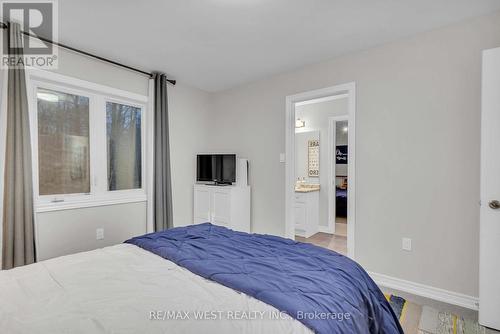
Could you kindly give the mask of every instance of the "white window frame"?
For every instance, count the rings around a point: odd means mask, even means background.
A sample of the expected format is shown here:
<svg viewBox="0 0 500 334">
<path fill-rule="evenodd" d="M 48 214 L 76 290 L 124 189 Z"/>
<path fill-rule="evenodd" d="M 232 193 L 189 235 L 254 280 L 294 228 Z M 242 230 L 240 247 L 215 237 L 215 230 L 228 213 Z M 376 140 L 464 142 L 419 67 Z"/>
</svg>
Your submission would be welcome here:
<svg viewBox="0 0 500 334">
<path fill-rule="evenodd" d="M 137 189 L 117 190 L 109 190 L 107 182 L 108 175 L 107 174 L 107 165 L 104 165 L 105 169 L 106 180 L 103 191 L 106 192 L 112 193 L 114 197 L 119 196 L 129 196 L 132 194 L 136 193 L 136 195 L 146 194 L 146 123 L 146 119 L 145 115 L 147 110 L 146 105 L 135 102 L 130 100 L 126 100 L 122 98 L 109 97 L 105 97 L 103 102 L 104 112 L 106 117 L 106 104 L 109 102 L 139 108 L 141 113 L 141 188 Z M 107 129 L 105 129 L 105 133 L 104 142 L 106 142 L 106 146 L 105 155 L 101 157 L 107 161 L 108 156 L 107 153 Z M 103 124 L 106 126 L 106 123 Z"/>
<path fill-rule="evenodd" d="M 30 68 L 27 72 L 28 86 L 28 95 L 31 125 L 32 156 L 34 204 L 36 212 L 44 212 L 107 205 L 147 201 L 147 170 L 148 166 L 146 153 L 149 145 L 146 134 L 151 129 L 148 120 L 148 97 L 118 89 L 74 78 L 42 70 Z M 38 88 L 53 90 L 88 97 L 89 101 L 89 130 L 90 174 L 90 193 L 50 195 L 39 195 L 38 127 L 37 92 Z M 117 190 L 109 191 L 108 186 L 106 107 L 107 102 L 118 103 L 140 108 L 141 112 L 141 189 Z"/>
</svg>

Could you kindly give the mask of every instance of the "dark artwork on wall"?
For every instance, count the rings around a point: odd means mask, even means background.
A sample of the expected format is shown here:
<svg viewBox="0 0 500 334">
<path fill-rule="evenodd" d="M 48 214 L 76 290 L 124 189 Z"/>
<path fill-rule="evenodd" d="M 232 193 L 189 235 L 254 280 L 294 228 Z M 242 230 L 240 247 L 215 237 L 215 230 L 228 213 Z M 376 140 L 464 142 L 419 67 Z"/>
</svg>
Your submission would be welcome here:
<svg viewBox="0 0 500 334">
<path fill-rule="evenodd" d="M 346 145 L 338 145 L 340 146 L 336 146 L 336 164 L 347 164 L 348 162 L 348 146 Z"/>
</svg>

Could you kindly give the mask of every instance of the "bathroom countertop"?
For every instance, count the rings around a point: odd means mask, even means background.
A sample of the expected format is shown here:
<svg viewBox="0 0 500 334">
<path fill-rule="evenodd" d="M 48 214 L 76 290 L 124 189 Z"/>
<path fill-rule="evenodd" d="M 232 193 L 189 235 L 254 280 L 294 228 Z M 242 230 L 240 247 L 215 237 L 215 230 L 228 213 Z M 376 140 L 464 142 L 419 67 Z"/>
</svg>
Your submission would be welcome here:
<svg viewBox="0 0 500 334">
<path fill-rule="evenodd" d="M 320 185 L 318 184 L 305 184 L 307 185 L 296 186 L 295 188 L 295 192 L 300 193 L 307 193 L 311 192 L 320 191 Z"/>
</svg>

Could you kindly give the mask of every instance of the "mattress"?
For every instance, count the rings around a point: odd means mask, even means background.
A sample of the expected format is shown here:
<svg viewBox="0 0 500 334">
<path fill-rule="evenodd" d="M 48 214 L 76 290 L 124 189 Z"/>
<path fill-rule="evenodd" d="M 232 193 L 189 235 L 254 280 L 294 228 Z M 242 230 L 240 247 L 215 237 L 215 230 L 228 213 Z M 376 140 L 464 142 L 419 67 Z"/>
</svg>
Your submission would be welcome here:
<svg viewBox="0 0 500 334">
<path fill-rule="evenodd" d="M 281 313 L 273 307 L 249 296 L 194 274 L 170 261 L 130 244 L 121 244 L 102 249 L 61 257 L 14 269 L 0 272 L 0 328 L 2 333 L 181 333 L 312 333 L 303 324 Z"/>
</svg>

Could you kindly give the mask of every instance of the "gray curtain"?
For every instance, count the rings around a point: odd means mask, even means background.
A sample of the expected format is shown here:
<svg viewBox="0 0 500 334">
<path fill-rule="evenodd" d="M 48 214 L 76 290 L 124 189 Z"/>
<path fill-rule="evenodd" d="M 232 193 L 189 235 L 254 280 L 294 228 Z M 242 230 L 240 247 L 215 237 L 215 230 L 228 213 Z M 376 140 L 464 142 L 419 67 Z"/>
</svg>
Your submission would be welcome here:
<svg viewBox="0 0 500 334">
<path fill-rule="evenodd" d="M 18 66 L 8 69 L 7 124 L 5 162 L 4 204 L 3 221 L 3 235 L 2 264 L 3 270 L 35 262 L 33 203 L 33 196 L 31 150 L 28 104 L 24 68 Z M 8 29 L 9 44 L 11 48 L 11 55 L 22 56 L 22 37 L 19 24 L 10 23 Z"/>
<path fill-rule="evenodd" d="M 155 73 L 154 76 L 154 167 L 154 227 L 156 232 L 174 227 L 173 226 L 172 191 L 170 158 L 169 135 L 168 108 L 167 89 L 166 75 L 159 73 Z"/>
</svg>

